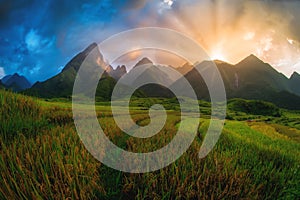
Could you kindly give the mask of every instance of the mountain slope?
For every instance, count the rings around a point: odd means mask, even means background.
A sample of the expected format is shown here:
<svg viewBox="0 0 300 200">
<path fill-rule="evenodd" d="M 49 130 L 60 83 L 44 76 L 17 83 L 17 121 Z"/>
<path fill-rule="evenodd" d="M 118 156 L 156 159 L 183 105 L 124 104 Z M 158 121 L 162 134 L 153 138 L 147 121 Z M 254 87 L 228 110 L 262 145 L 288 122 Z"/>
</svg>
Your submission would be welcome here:
<svg viewBox="0 0 300 200">
<path fill-rule="evenodd" d="M 72 90 L 75 78 L 77 73 L 74 68 L 71 68 L 43 82 L 38 82 L 33 85 L 29 90 L 25 91 L 25 95 L 26 94 L 32 95 L 44 98 L 65 97 L 70 97 L 72 93 Z"/>
<path fill-rule="evenodd" d="M 44 98 L 64 97 L 67 98 L 71 97 L 73 89 L 74 82 L 78 71 L 83 61 L 89 56 L 87 65 L 91 65 L 96 67 L 97 69 L 103 72 L 105 67 L 108 66 L 103 62 L 103 57 L 98 48 L 96 43 L 93 43 L 83 51 L 78 54 L 69 62 L 67 64 L 62 71 L 62 72 L 51 78 L 43 82 L 38 82 L 33 85 L 30 89 L 24 92 L 27 94 L 38 96 Z M 107 78 L 102 80 L 97 91 L 101 91 L 103 89 L 103 91 L 107 91 L 108 94 L 100 93 L 102 95 L 106 98 L 110 93 L 107 88 L 102 88 L 107 86 L 114 85 L 115 83 L 114 79 Z M 103 77 L 107 76 L 105 72 Z M 92 78 L 98 78 L 96 77 L 89 77 Z"/>
<path fill-rule="evenodd" d="M 235 65 L 237 72 L 239 80 L 239 84 L 243 87 L 247 87 L 249 85 L 253 85 L 253 84 L 257 86 L 260 85 L 264 87 L 269 87 L 277 91 L 290 91 L 288 82 L 288 78 L 274 69 L 273 67 L 266 63 L 265 63 L 253 55 L 251 55 L 246 58 L 237 64 Z"/>
<path fill-rule="evenodd" d="M 296 72 L 294 72 L 290 78 L 289 81 L 289 85 L 291 90 L 296 94 L 300 96 L 300 75 Z"/>
</svg>

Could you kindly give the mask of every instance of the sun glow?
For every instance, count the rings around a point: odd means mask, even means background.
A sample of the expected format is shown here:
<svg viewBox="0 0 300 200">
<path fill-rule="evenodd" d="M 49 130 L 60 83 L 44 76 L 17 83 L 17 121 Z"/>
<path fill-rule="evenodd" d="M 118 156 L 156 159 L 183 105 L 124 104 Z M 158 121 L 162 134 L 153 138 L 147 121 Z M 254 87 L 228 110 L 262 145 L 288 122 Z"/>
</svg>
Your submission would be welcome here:
<svg viewBox="0 0 300 200">
<path fill-rule="evenodd" d="M 216 60 L 227 61 L 226 56 L 219 50 L 215 51 L 214 51 L 210 54 L 209 55 L 211 60 Z"/>
</svg>

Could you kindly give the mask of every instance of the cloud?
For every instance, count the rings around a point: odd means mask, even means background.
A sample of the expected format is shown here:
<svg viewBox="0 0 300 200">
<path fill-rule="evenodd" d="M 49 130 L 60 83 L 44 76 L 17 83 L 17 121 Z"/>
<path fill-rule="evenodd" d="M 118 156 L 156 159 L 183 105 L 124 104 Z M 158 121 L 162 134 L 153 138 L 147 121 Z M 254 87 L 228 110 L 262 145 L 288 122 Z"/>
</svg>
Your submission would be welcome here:
<svg viewBox="0 0 300 200">
<path fill-rule="evenodd" d="M 243 1 L 237 0 L 187 0 L 183 1 L 169 0 L 103 0 L 77 1 L 65 0 L 61 1 L 55 0 L 48 0 L 40 1 L 34 0 L 22 1 L 1 0 L 0 5 L 0 64 L 8 74 L 21 71 L 33 81 L 46 79 L 56 74 L 59 67 L 63 66 L 76 54 L 93 42 L 99 42 L 118 32 L 133 28 L 147 26 L 155 26 L 175 29 L 187 35 L 197 41 L 210 53 L 210 51 L 223 51 L 231 62 L 236 62 L 248 55 L 260 50 L 267 62 L 278 59 L 273 64 L 286 62 L 285 66 L 281 65 L 280 69 L 285 72 L 288 65 L 292 66 L 293 62 L 299 55 L 300 43 L 300 1 L 257 1 L 247 0 Z M 278 62 L 287 55 L 289 59 L 284 62 Z"/>
<path fill-rule="evenodd" d="M 4 68 L 0 67 L 0 79 L 4 77 L 6 74 L 5 73 Z"/>
<path fill-rule="evenodd" d="M 33 29 L 32 29 L 26 34 L 25 39 L 25 43 L 28 50 L 33 53 L 41 53 L 39 52 L 44 51 L 52 45 L 55 39 L 54 37 L 52 38 L 53 39 L 44 37 L 44 38 L 40 35 L 39 35 L 37 30 Z"/>
<path fill-rule="evenodd" d="M 39 48 L 41 44 L 40 45 L 41 40 L 40 36 L 36 33 L 36 31 L 32 29 L 32 30 L 29 31 L 25 37 L 25 42 L 27 46 L 27 49 L 30 51 L 35 51 Z"/>
</svg>

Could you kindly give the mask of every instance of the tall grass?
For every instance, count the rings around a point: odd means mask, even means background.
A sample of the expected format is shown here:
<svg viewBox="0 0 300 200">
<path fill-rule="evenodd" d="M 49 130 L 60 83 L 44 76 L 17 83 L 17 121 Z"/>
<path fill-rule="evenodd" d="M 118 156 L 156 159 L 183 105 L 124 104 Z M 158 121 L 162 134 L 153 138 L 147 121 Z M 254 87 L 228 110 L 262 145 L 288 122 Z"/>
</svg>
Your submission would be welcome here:
<svg viewBox="0 0 300 200">
<path fill-rule="evenodd" d="M 86 199 L 93 198 L 98 193 L 104 193 L 104 189 L 101 186 L 102 179 L 99 176 L 98 170 L 101 164 L 93 158 L 87 151 L 81 143 L 73 127 L 68 126 L 54 128 L 34 138 L 26 138 L 22 135 L 19 135 L 19 139 L 12 144 L 5 144 L 1 141 L 0 164 L 0 171 L 1 175 L 0 182 L 0 199 Z"/>
<path fill-rule="evenodd" d="M 173 164 L 159 171 L 140 175 L 132 174 L 125 176 L 125 180 L 124 190 L 140 199 L 146 198 L 169 199 L 181 198 L 188 199 L 289 199 L 296 199 L 300 197 L 299 185 L 300 171 L 299 165 L 300 161 L 299 157 L 300 143 L 294 143 L 281 138 L 271 138 L 263 134 L 252 129 L 242 122 L 227 122 L 225 129 L 217 145 L 211 153 L 204 160 L 199 160 L 197 154 L 200 144 L 199 140 L 195 140 L 189 151 Z M 143 144 L 138 145 L 134 143 L 133 147 L 140 150 L 140 151 L 147 147 Z M 277 144 L 281 145 L 282 149 L 277 148 Z M 201 123 L 205 127 L 207 123 Z M 200 130 L 205 129 L 203 126 Z"/>
<path fill-rule="evenodd" d="M 8 141 L 19 135 L 20 132 L 26 136 L 37 134 L 40 130 L 42 126 L 44 126 L 46 122 L 42 114 L 42 108 L 38 105 L 37 101 L 32 98 L 27 97 L 10 92 L 6 91 L 0 90 L 0 132 L 3 140 Z"/>
<path fill-rule="evenodd" d="M 0 199 L 300 199 L 300 144 L 298 140 L 298 131 L 282 125 L 278 126 L 262 122 L 258 123 L 251 123 L 232 121 L 227 121 L 220 139 L 214 149 L 206 158 L 199 160 L 198 153 L 209 123 L 209 119 L 200 119 L 199 133 L 189 149 L 174 163 L 158 171 L 141 174 L 133 174 L 125 173 L 106 167 L 92 157 L 83 146 L 76 132 L 72 119 L 71 107 L 65 103 L 47 103 L 27 97 L 6 92 L 0 92 L 1 117 L 0 122 Z M 162 147 L 171 141 L 177 130 L 180 115 L 175 111 L 168 111 L 167 122 L 163 130 L 153 137 L 142 140 L 130 137 L 119 129 L 115 122 L 108 106 L 101 105 L 97 107 L 97 116 L 102 127 L 107 136 L 116 144 L 122 148 L 134 152 L 148 152 Z M 136 109 L 131 110 L 132 119 L 140 125 L 147 125 L 149 121 L 148 111 Z M 136 105 L 142 103 L 135 100 Z"/>
</svg>

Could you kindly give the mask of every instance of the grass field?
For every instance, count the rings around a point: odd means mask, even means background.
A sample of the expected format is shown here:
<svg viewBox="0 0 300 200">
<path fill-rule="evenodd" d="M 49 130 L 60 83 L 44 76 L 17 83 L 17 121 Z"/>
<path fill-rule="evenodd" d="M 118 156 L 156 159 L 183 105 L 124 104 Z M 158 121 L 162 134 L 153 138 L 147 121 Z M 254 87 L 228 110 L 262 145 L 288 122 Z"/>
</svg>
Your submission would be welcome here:
<svg viewBox="0 0 300 200">
<path fill-rule="evenodd" d="M 209 123 L 210 105 L 205 102 L 199 102 L 202 114 L 198 134 L 188 151 L 174 163 L 158 171 L 141 174 L 135 174 L 125 173 L 109 168 L 93 158 L 85 148 L 76 132 L 72 117 L 71 102 L 60 100 L 47 101 L 0 91 L 0 186 L 0 199 L 300 199 L 300 113 L 295 111 L 281 110 L 281 116 L 270 116 L 246 113 L 228 109 L 230 116 L 226 122 L 221 136 L 217 144 L 209 155 L 203 159 L 198 159 L 198 152 Z M 96 104 L 97 115 L 100 123 L 108 137 L 120 147 L 135 152 L 146 152 L 162 147 L 172 139 L 177 129 L 177 125 L 180 120 L 177 105 L 175 99 L 148 99 L 145 105 L 145 99 L 133 99 L 130 113 L 134 121 L 141 126 L 149 124 L 148 108 L 155 103 L 162 103 L 168 110 L 167 122 L 163 130 L 151 138 L 140 141 L 123 133 L 115 123 L 110 110 L 109 104 L 104 102 Z"/>
</svg>

